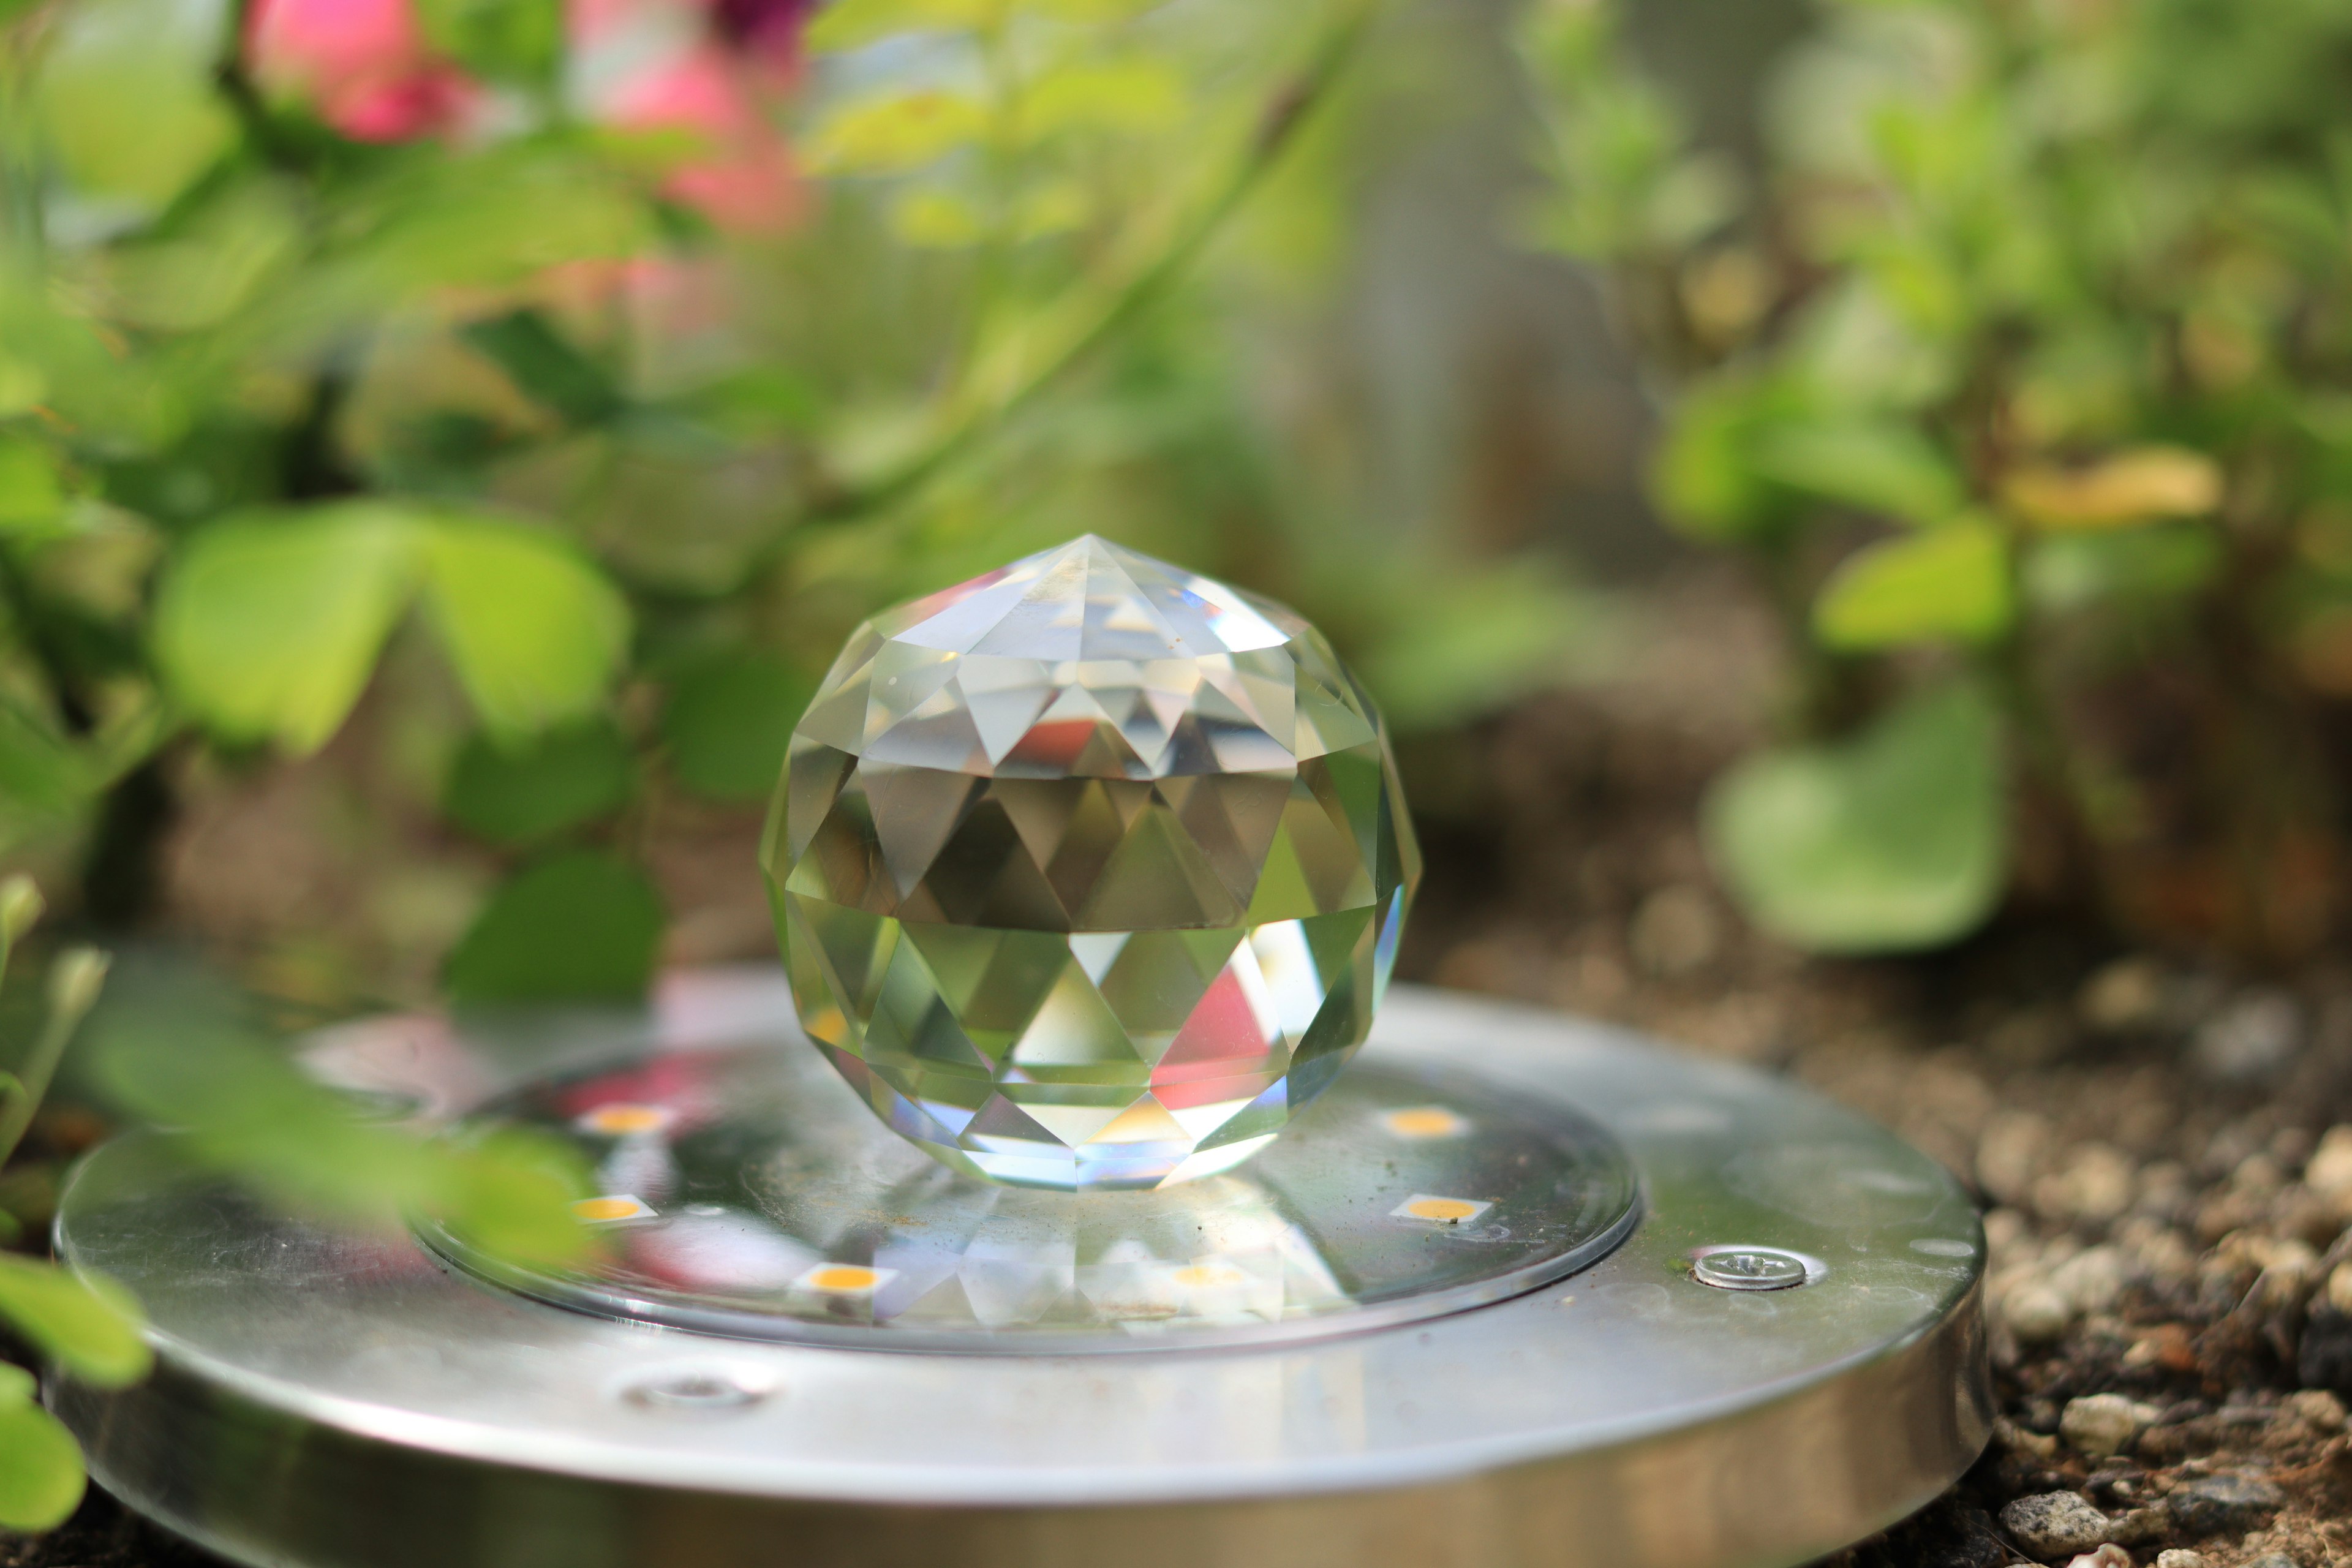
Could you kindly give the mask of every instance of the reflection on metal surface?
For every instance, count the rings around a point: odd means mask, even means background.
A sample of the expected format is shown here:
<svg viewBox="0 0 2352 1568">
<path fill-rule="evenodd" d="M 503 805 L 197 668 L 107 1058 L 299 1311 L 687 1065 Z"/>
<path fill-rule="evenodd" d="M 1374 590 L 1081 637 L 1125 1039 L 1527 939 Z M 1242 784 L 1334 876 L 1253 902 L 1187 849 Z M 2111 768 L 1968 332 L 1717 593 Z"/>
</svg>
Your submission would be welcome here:
<svg viewBox="0 0 2352 1568">
<path fill-rule="evenodd" d="M 1138 1568 L 1768 1568 L 1813 1560 L 1917 1508 L 1968 1467 L 1990 1432 L 1979 1300 L 1983 1237 L 1965 1193 L 1923 1155 L 1804 1090 L 1563 1019 L 1400 988 L 1356 1069 L 1423 1083 L 1475 1059 L 1481 1087 L 1529 1108 L 1578 1107 L 1618 1136 L 1642 1176 L 1643 1221 L 1617 1249 L 1553 1289 L 1392 1329 L 1238 1347 L 1121 1356 L 858 1354 L 828 1345 L 715 1340 L 545 1307 L 446 1270 L 409 1237 L 343 1231 L 191 1175 L 157 1140 L 111 1146 L 85 1166 L 62 1203 L 60 1250 L 136 1289 L 156 1324 L 157 1378 L 119 1394 L 61 1384 L 50 1395 L 115 1493 L 237 1561 L 279 1568 L 891 1568 L 952 1563 Z M 331 1059 L 357 1083 L 460 1104 L 557 1068 L 761 1035 L 797 1051 L 780 981 L 749 973 L 675 983 L 655 1020 L 520 1021 L 462 1038 L 394 1019 L 375 1027 L 435 1049 L 389 1048 L 360 1028 L 337 1032 Z M 1693 1254 L 1729 1239 L 1818 1258 L 1825 1271 L 1803 1289 L 1747 1293 L 1694 1287 Z M 663 1217 L 725 1220 L 686 1189 L 695 1163 L 633 1158 L 614 1168 Z M 1787 1167 L 1743 1158 L 1785 1146 L 1832 1150 L 1839 1220 L 1790 1198 Z M 1400 1201 L 1497 1194 L 1414 1180 L 1372 1211 L 1384 1226 Z M 767 1279 L 788 1260 L 763 1255 L 743 1266 Z M 1449 1104 L 1428 1090 L 1391 1110 Z"/>
<path fill-rule="evenodd" d="M 762 1046 L 689 1054 L 530 1086 L 498 1100 L 453 1131 L 520 1123 L 575 1143 L 607 1190 L 575 1207 L 611 1232 L 603 1262 L 578 1274 L 517 1267 L 427 1223 L 426 1241 L 461 1267 L 538 1299 L 600 1314 L 730 1335 L 901 1349 L 1010 1351 L 1155 1348 L 1207 1338 L 1224 1344 L 1374 1326 L 1459 1310 L 1541 1286 L 1602 1257 L 1635 1223 L 1638 1192 L 1631 1165 L 1612 1138 L 1557 1102 L 1510 1100 L 1467 1079 L 1366 1070 L 1343 1077 L 1304 1121 L 1244 1171 L 1152 1192 L 1076 1194 L 1001 1187 L 945 1170 L 864 1115 L 811 1054 Z"/>
</svg>

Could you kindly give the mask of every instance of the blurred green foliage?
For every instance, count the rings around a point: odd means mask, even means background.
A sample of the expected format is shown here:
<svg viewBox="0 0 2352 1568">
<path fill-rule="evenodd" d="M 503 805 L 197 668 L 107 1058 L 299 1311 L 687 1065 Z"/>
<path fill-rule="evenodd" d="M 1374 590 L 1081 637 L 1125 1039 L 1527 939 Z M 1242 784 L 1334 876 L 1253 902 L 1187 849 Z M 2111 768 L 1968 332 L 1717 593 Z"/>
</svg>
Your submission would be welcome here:
<svg viewBox="0 0 2352 1568">
<path fill-rule="evenodd" d="M 119 1115 L 165 1131 L 150 1134 L 144 1151 L 184 1177 L 224 1171 L 302 1209 L 354 1223 L 394 1226 L 427 1212 L 499 1252 L 559 1264 L 593 1245 L 571 1207 L 593 1187 L 576 1154 L 528 1133 L 507 1131 L 471 1140 L 433 1139 L 386 1122 L 305 1075 L 227 993 L 184 975 L 157 974 L 100 1005 L 110 960 L 91 948 L 69 947 L 53 956 L 29 1037 L 0 1070 L 0 1335 L 56 1374 L 106 1388 L 141 1381 L 152 1363 L 137 1301 L 115 1280 L 5 1248 L 37 1244 L 57 1200 L 68 1149 L 26 1138 L 76 1033 L 89 1033 L 94 1086 Z M 80 1501 L 86 1481 L 72 1437 L 37 1403 L 35 1378 L 20 1366 L 0 1360 L 0 1531 L 44 1531 L 62 1521 Z M 0 879 L 0 977 L 43 908 L 28 878 Z"/>
<path fill-rule="evenodd" d="M 652 972 L 666 917 L 643 860 L 645 825 L 676 807 L 757 802 L 772 787 L 788 729 L 850 626 L 868 611 L 1082 531 L 1101 531 L 1302 602 L 1357 655 L 1404 724 L 1454 722 L 1556 673 L 1579 602 L 1553 575 L 1364 548 L 1336 505 L 1274 460 L 1252 405 L 1249 313 L 1327 261 L 1344 158 L 1309 148 L 1381 8 L 1376 0 L 1265 8 L 1221 0 L 840 0 L 829 5 L 654 5 L 634 32 L 596 21 L 628 5 L 365 0 L 342 16 L 376 52 L 362 73 L 311 31 L 326 0 L 78 0 L 9 8 L 0 90 L 0 856 L 81 854 L 89 913 L 135 921 L 184 779 L 242 776 L 329 748 L 354 721 L 432 774 L 419 807 L 511 877 L 453 944 L 448 987 L 467 1003 L 634 993 Z"/>
<path fill-rule="evenodd" d="M 1535 242 L 1601 266 L 1664 386 L 1670 414 L 1652 479 L 1661 510 L 1693 536 L 1748 555 L 1783 613 L 1801 671 L 1786 720 L 1790 740 L 1722 779 L 1706 818 L 1725 881 L 1767 927 L 1811 947 L 1858 952 L 1936 946 L 1969 933 L 2021 886 L 2077 898 L 2128 933 L 2284 959 L 2313 951 L 2344 914 L 2347 779 L 2332 748 L 2352 683 L 2352 146 L 2334 75 L 2352 41 L 2352 9 L 2332 2 L 2252 6 L 2206 0 L 1831 0 L 1811 35 L 1777 65 L 1754 166 L 1706 144 L 1628 44 L 1609 0 L 1541 0 L 1528 11 L 1520 48 L 1545 124 L 1549 189 L 1528 225 Z"/>
<path fill-rule="evenodd" d="M 138 1329 L 143 1318 L 130 1296 L 112 1281 L 0 1251 L 0 1328 L 63 1373 L 106 1387 L 140 1381 L 147 1372 L 151 1357 Z M 44 1530 L 60 1522 L 77 1507 L 86 1484 L 79 1454 L 69 1435 L 37 1404 L 33 1375 L 15 1365 L 0 1362 L 0 1530 Z M 0 1072 L 0 1167 L 24 1141 L 71 1037 L 94 1001 L 106 973 L 106 960 L 90 949 L 72 949 L 59 955 L 50 969 L 44 1005 L 31 1040 Z M 0 978 L 16 949 L 42 913 L 42 902 L 32 882 L 21 877 L 0 880 Z M 0 1243 L 18 1240 L 26 1227 L 12 1205 L 0 1200 Z"/>
</svg>

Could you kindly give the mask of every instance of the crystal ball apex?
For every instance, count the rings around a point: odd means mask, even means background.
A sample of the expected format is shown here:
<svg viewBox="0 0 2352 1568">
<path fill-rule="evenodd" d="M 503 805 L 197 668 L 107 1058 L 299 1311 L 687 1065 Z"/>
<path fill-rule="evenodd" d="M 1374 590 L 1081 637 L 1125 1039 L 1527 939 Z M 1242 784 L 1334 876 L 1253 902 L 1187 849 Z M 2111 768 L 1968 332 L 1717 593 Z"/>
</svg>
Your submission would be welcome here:
<svg viewBox="0 0 2352 1568">
<path fill-rule="evenodd" d="M 1088 534 L 877 616 L 853 634 L 793 733 L 762 848 L 763 868 L 804 1030 L 883 1121 L 954 1170 L 995 1182 L 1078 1190 L 1157 1187 L 1229 1169 L 1265 1144 L 1327 1085 L 1364 1038 L 1387 981 L 1421 863 L 1378 710 L 1318 631 L 1287 608 Z"/>
</svg>

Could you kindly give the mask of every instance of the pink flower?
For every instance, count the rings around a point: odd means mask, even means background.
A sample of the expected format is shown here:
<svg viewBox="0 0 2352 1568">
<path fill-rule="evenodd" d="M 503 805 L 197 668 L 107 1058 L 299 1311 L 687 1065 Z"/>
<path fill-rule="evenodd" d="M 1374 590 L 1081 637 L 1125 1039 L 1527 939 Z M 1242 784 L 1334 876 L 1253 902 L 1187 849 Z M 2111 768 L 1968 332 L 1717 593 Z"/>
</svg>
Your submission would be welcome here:
<svg viewBox="0 0 2352 1568">
<path fill-rule="evenodd" d="M 569 0 L 568 23 L 574 56 L 585 60 L 589 118 L 625 129 L 684 132 L 693 142 L 693 153 L 668 175 L 666 192 L 722 227 L 751 233 L 774 232 L 794 222 L 804 205 L 804 192 L 784 141 L 768 117 L 770 104 L 796 82 L 801 66 L 801 36 L 814 0 Z M 396 142 L 466 129 L 489 103 L 485 87 L 432 51 L 411 0 L 253 0 L 245 43 L 250 68 L 266 90 L 307 100 L 336 132 L 361 142 Z"/>
<path fill-rule="evenodd" d="M 352 139 L 371 142 L 401 141 L 457 128 L 480 101 L 479 89 L 459 70 L 432 56 L 410 0 L 256 0 L 248 12 L 245 45 L 251 69 L 265 89 L 308 99 L 327 123 Z"/>
<path fill-rule="evenodd" d="M 710 0 L 712 26 L 722 41 L 762 67 L 791 78 L 796 78 L 802 61 L 803 33 L 816 6 L 816 0 Z"/>
<path fill-rule="evenodd" d="M 790 225 L 804 206 L 804 194 L 785 142 L 769 119 L 769 104 L 798 80 L 802 26 L 812 6 L 804 0 L 571 0 L 570 21 L 575 51 L 593 63 L 586 78 L 598 84 L 587 112 L 604 122 L 632 130 L 684 132 L 694 142 L 694 153 L 665 183 L 666 193 L 724 227 L 747 232 L 772 232 Z"/>
<path fill-rule="evenodd" d="M 599 116 L 625 129 L 685 131 L 698 141 L 698 155 L 680 165 L 667 181 L 667 193 L 723 227 L 750 232 L 772 232 L 789 226 L 804 205 L 802 186 L 783 140 L 766 117 L 756 88 L 738 61 L 707 40 L 620 83 Z"/>
</svg>

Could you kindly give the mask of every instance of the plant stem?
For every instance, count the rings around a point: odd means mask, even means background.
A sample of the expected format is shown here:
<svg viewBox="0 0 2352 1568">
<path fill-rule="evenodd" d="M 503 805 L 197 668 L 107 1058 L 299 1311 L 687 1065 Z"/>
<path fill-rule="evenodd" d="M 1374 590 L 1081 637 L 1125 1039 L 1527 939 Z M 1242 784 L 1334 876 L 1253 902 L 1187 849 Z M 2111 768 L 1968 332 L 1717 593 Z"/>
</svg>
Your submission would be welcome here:
<svg viewBox="0 0 2352 1568">
<path fill-rule="evenodd" d="M 16 1089 L 0 1110 L 0 1165 L 4 1165 L 28 1130 L 73 1033 L 94 1001 L 108 962 L 104 955 L 89 949 L 75 949 L 60 956 L 51 975 L 51 995 L 43 1027 L 15 1079 Z"/>
<path fill-rule="evenodd" d="M 16 22 L 0 36 L 0 224 L 8 260 L 32 273 L 40 269 L 46 247 L 46 216 L 43 207 L 39 160 L 34 142 L 30 99 L 34 73 L 50 20 L 46 14 L 38 11 Z"/>
<path fill-rule="evenodd" d="M 1383 0 L 1344 0 L 1338 19 L 1330 25 L 1302 72 L 1274 96 L 1248 145 L 1222 185 L 1158 253 L 1113 292 L 1086 325 L 1007 393 L 972 406 L 930 443 L 880 478 L 827 498 L 804 515 L 806 523 L 839 524 L 877 512 L 915 493 L 966 458 L 1160 300 L 1270 174 L 1314 108 L 1328 98 L 1370 29 Z"/>
</svg>

